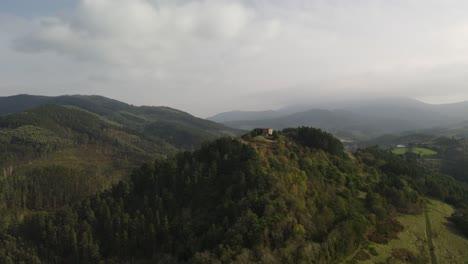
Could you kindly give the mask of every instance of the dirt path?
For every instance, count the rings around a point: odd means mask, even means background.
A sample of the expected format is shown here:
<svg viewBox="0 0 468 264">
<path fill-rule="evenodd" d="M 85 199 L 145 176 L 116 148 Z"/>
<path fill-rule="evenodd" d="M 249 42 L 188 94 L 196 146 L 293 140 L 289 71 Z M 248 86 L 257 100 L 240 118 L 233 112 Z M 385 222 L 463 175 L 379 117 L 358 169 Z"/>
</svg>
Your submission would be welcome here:
<svg viewBox="0 0 468 264">
<path fill-rule="evenodd" d="M 438 264 L 437 259 L 435 252 L 435 248 L 432 239 L 432 231 L 429 214 L 428 215 L 427 201 L 427 199 L 424 204 L 424 210 L 426 226 L 426 233 L 429 250 L 431 258 L 431 264 Z"/>
</svg>

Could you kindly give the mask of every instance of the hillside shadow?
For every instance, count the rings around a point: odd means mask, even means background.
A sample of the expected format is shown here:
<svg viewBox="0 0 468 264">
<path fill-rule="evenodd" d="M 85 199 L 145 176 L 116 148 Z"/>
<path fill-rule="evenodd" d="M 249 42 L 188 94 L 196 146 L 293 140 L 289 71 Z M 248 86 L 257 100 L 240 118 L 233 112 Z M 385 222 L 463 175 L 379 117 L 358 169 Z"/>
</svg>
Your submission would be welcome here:
<svg viewBox="0 0 468 264">
<path fill-rule="evenodd" d="M 465 239 L 468 239 L 468 237 L 463 234 L 450 219 L 449 217 L 443 217 L 448 221 L 444 223 L 443 224 L 449 232 L 453 234 L 461 237 Z"/>
</svg>

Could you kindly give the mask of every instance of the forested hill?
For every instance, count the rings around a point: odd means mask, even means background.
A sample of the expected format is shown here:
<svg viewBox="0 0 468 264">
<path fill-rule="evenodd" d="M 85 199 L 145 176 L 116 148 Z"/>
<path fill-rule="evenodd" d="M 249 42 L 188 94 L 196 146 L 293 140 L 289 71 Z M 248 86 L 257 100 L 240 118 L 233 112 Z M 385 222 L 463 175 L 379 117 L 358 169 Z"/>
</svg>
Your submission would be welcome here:
<svg viewBox="0 0 468 264">
<path fill-rule="evenodd" d="M 421 213 L 423 209 L 423 195 L 432 195 L 460 207 L 466 205 L 468 188 L 451 178 L 430 171 L 416 160 L 406 159 L 377 148 L 361 149 L 353 155 L 344 152 L 340 142 L 332 136 L 319 130 L 304 128 L 284 130 L 273 138 L 253 137 L 243 139 L 223 138 L 205 145 L 193 152 L 182 152 L 172 157 L 144 165 L 111 189 L 88 198 L 70 203 L 56 211 L 46 212 L 31 212 L 12 224 L 3 226 L 0 244 L 0 263 L 97 263 L 219 263 L 332 263 L 343 262 L 351 257 L 357 249 L 366 247 L 369 243 L 385 243 L 394 238 L 403 228 L 394 217 L 401 213 Z M 434 184 L 444 186 L 444 197 L 430 191 Z M 415 263 L 430 263 L 425 256 L 414 255 Z M 8 200 L 1 200 L 0 208 L 9 208 Z"/>
<path fill-rule="evenodd" d="M 203 142 L 207 142 L 223 136 L 236 136 L 240 131 L 227 128 L 222 125 L 194 117 L 181 111 L 165 107 L 136 107 L 107 98 L 96 96 L 78 96 L 44 97 L 22 95 L 18 96 L 0 98 L 0 110 L 6 114 L 0 115 L 0 182 L 5 190 L 1 198 L 19 210 L 7 212 L 12 217 L 22 217 L 23 213 L 32 210 L 54 210 L 64 205 L 108 188 L 128 175 L 132 169 L 138 167 L 144 162 L 150 162 L 186 150 L 190 150 L 200 147 Z"/>
<path fill-rule="evenodd" d="M 52 97 L 20 95 L 9 97 L 0 97 L 0 128 L 1 134 L 5 143 L 10 145 L 9 156 L 23 156 L 10 148 L 35 148 L 36 152 L 49 152 L 58 148 L 62 149 L 66 146 L 81 147 L 85 148 L 89 145 L 102 149 L 107 147 L 109 152 L 125 152 L 130 159 L 135 158 L 141 162 L 141 155 L 152 157 L 156 154 L 162 156 L 173 154 L 179 150 L 192 149 L 198 147 L 204 142 L 223 136 L 238 136 L 242 131 L 228 128 L 219 124 L 192 116 L 184 112 L 166 107 L 136 107 L 122 102 L 99 96 L 68 96 Z"/>
<path fill-rule="evenodd" d="M 100 96 L 86 96 L 78 95 L 51 97 L 23 95 L 6 97 L 0 97 L 0 115 L 21 112 L 33 109 L 39 106 L 48 105 L 72 106 L 89 112 L 143 134 L 161 138 L 176 146 L 192 148 L 198 146 L 204 141 L 213 139 L 220 136 L 233 136 L 242 133 L 238 130 L 229 128 L 208 120 L 197 118 L 185 112 L 167 107 L 161 107 L 143 106 L 139 107 L 131 105 L 115 100 Z"/>
</svg>

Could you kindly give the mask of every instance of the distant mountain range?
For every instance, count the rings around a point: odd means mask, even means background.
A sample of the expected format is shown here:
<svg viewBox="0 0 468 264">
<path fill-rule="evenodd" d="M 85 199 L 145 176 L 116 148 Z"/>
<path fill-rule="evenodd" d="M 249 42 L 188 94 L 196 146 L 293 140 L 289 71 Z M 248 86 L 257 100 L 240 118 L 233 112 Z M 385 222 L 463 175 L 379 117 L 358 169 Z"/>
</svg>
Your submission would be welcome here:
<svg viewBox="0 0 468 264">
<path fill-rule="evenodd" d="M 354 139 L 363 140 L 389 133 L 399 133 L 405 131 L 427 129 L 435 127 L 443 127 L 468 120 L 468 102 L 434 105 L 407 98 L 381 98 L 373 100 L 353 101 L 325 104 L 292 106 L 275 111 L 236 111 L 221 113 L 207 119 L 222 123 L 233 128 L 250 129 L 257 127 L 269 127 L 280 129 L 287 127 L 310 126 L 322 128 L 340 137 L 346 137 Z"/>
</svg>

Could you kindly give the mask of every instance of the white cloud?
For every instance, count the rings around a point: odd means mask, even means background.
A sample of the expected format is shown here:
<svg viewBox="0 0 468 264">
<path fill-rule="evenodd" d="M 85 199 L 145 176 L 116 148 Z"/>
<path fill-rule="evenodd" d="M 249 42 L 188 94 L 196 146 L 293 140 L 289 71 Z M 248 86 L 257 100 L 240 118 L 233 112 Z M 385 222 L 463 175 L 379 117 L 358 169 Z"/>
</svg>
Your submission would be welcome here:
<svg viewBox="0 0 468 264">
<path fill-rule="evenodd" d="M 82 0 L 74 16 L 70 18 L 39 18 L 34 21 L 34 26 L 32 32 L 16 40 L 16 48 L 21 51 L 35 52 L 49 50 L 83 59 L 89 59 L 100 60 L 111 63 L 134 65 L 139 64 L 147 59 L 160 62 L 177 58 L 180 53 L 197 48 L 199 52 L 211 52 L 205 49 L 211 46 L 219 47 L 229 41 L 235 41 L 237 37 L 249 30 L 246 25 L 252 26 L 252 23 L 268 23 L 268 21 L 254 22 L 254 11 L 236 2 L 210 1 L 199 1 L 178 5 L 159 5 L 147 0 Z M 266 34 L 272 34 L 270 29 Z"/>
<path fill-rule="evenodd" d="M 377 1 L 365 0 L 355 1 L 293 0 L 289 1 L 195 0 L 174 1 L 164 0 L 81 0 L 72 15 L 57 17 L 37 17 L 28 21 L 9 16 L 0 17 L 0 27 L 0 54 L 13 65 L 8 65 L 10 75 L 0 72 L 1 86 L 24 87 L 20 92 L 37 91 L 44 93 L 99 93 L 134 103 L 172 105 L 203 115 L 223 110 L 269 106 L 318 96 L 331 96 L 361 93 L 423 97 L 445 96 L 449 93 L 457 94 L 462 100 L 466 82 L 468 33 L 468 5 L 465 1 L 447 0 Z M 262 102 L 261 96 L 248 103 L 244 95 L 264 93 L 282 88 L 301 86 L 300 95 L 285 101 L 287 92 L 268 97 L 269 102 Z M 437 88 L 445 83 L 450 87 Z M 29 75 L 27 80 L 18 76 Z M 15 52 L 8 47 L 12 44 Z"/>
</svg>

